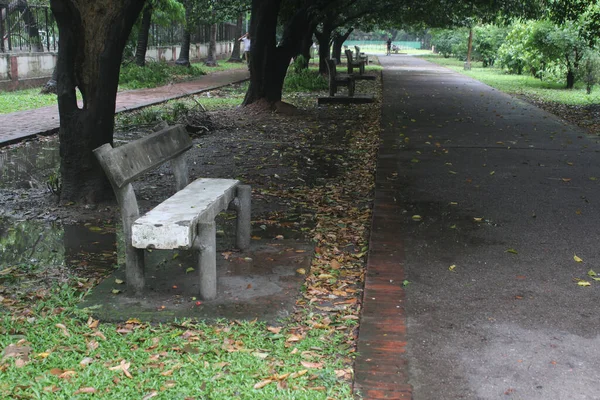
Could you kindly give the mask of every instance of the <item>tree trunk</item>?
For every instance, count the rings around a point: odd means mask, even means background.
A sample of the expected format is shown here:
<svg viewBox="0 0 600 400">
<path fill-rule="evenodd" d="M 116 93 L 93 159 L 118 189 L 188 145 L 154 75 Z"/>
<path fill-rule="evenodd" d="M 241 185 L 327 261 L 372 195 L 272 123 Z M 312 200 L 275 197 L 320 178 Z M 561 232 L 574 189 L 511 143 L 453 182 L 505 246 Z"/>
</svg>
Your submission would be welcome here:
<svg viewBox="0 0 600 400">
<path fill-rule="evenodd" d="M 566 88 L 569 89 L 573 89 L 575 81 L 575 75 L 573 70 L 571 69 L 569 69 L 567 73 L 567 77 Z"/>
<path fill-rule="evenodd" d="M 61 203 L 72 202 L 94 203 L 113 197 L 112 191 L 103 171 L 91 151 L 104 143 L 112 143 L 113 137 L 115 104 L 122 53 L 131 29 L 144 5 L 144 0 L 97 0 L 93 2 L 84 2 L 73 0 L 51 0 L 50 4 L 58 26 L 60 37 L 57 68 L 58 80 L 58 102 L 60 121 L 59 135 L 61 162 L 60 168 L 62 181 Z M 76 88 L 81 92 L 83 100 L 82 108 L 77 107 Z"/>
<path fill-rule="evenodd" d="M 216 54 L 217 29 L 217 23 L 213 23 L 210 27 L 210 39 L 208 53 L 207 57 L 205 61 L 205 65 L 213 67 L 217 65 Z"/>
<path fill-rule="evenodd" d="M 148 2 L 145 7 L 142 15 L 142 19 L 140 29 L 138 33 L 137 44 L 135 56 L 135 64 L 139 66 L 145 66 L 145 60 L 147 48 L 148 47 L 149 31 L 151 26 L 152 12 L 152 2 Z"/>
<path fill-rule="evenodd" d="M 189 2 L 183 2 L 185 6 L 185 23 L 180 53 L 176 61 L 176 65 L 180 65 L 189 67 L 191 65 L 189 57 L 191 38 L 190 22 L 191 16 L 191 6 Z"/>
<path fill-rule="evenodd" d="M 304 7 L 297 9 L 291 18 L 285 24 L 280 44 L 276 43 L 276 30 L 279 11 L 282 0 L 253 0 L 250 35 L 252 43 L 252 50 L 250 54 L 250 67 L 251 75 L 250 84 L 243 105 L 248 105 L 260 101 L 266 101 L 271 107 L 281 101 L 284 80 L 291 60 L 295 56 L 301 53 L 302 38 L 311 30 L 311 22 L 308 11 L 311 1 L 306 2 Z"/>
<path fill-rule="evenodd" d="M 57 67 L 55 66 L 53 70 L 52 76 L 50 80 L 44 85 L 40 92 L 42 94 L 57 94 L 57 82 L 58 76 L 57 71 Z"/>
<path fill-rule="evenodd" d="M 243 13 L 239 13 L 237 20 L 235 34 L 235 38 L 232 53 L 230 57 L 229 62 L 242 62 L 240 48 L 240 41 L 237 39 L 242 36 L 243 22 Z"/>
<path fill-rule="evenodd" d="M 333 53 L 333 57 L 334 59 L 335 57 L 337 65 L 341 63 L 341 54 L 343 44 L 347 39 L 351 33 L 352 33 L 353 29 L 349 29 L 346 33 L 342 35 L 336 32 L 334 33 L 332 42 L 333 44 L 333 50 L 332 48 Z M 353 49 L 349 50 L 353 51 Z"/>
<path fill-rule="evenodd" d="M 176 61 L 176 65 L 180 65 L 189 67 L 191 65 L 190 62 L 189 55 L 190 49 L 191 35 L 190 31 L 186 28 L 185 29 L 183 35 L 181 48 L 179 56 Z"/>
<path fill-rule="evenodd" d="M 467 55 L 467 59 L 465 64 L 464 67 L 465 70 L 470 70 L 471 68 L 471 56 L 472 50 L 473 32 L 472 27 L 470 27 L 469 30 L 468 44 Z"/>
<path fill-rule="evenodd" d="M 327 74 L 328 70 L 326 60 L 330 58 L 331 55 L 330 50 L 331 39 L 334 28 L 330 21 L 327 17 L 323 23 L 323 27 L 321 32 L 317 31 L 315 32 L 315 36 L 319 44 L 319 73 L 323 74 Z"/>
</svg>

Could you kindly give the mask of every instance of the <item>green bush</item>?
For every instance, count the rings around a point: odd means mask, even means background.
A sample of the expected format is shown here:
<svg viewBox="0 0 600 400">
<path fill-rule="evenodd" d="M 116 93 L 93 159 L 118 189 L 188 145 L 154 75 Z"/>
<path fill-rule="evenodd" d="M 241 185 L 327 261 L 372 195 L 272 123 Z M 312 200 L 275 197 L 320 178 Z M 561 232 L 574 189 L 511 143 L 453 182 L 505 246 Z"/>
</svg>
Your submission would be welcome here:
<svg viewBox="0 0 600 400">
<path fill-rule="evenodd" d="M 295 73 L 295 69 L 292 65 L 292 71 L 289 71 L 285 78 L 284 87 L 284 92 L 297 92 L 326 90 L 328 87 L 328 83 L 326 79 L 318 73 L 318 71 L 311 69 L 302 69 Z"/>
<path fill-rule="evenodd" d="M 203 70 L 195 66 L 187 67 L 167 64 L 166 62 L 151 62 L 142 67 L 132 64 L 123 65 L 121 69 L 119 84 L 121 88 L 128 89 L 150 88 L 164 85 L 174 81 L 182 81 L 206 74 Z"/>
<path fill-rule="evenodd" d="M 503 43 L 507 34 L 506 28 L 502 28 L 491 24 L 487 24 L 482 26 L 478 26 L 474 28 L 473 44 L 473 60 L 480 61 L 483 63 L 483 67 L 493 66 L 496 60 L 498 50 Z"/>
<path fill-rule="evenodd" d="M 460 51 L 461 42 L 466 49 L 466 39 L 464 29 L 457 30 L 445 29 L 437 29 L 431 31 L 432 37 L 431 42 L 438 53 L 447 58 L 454 54 L 455 51 Z M 466 50 L 463 52 L 466 56 Z"/>
</svg>

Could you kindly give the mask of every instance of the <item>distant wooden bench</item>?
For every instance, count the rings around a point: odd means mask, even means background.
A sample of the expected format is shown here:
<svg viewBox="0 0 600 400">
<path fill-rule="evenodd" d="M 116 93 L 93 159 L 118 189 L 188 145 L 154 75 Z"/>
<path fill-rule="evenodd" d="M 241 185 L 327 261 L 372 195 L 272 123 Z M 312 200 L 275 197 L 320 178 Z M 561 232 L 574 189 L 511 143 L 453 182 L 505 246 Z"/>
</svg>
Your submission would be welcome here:
<svg viewBox="0 0 600 400">
<path fill-rule="evenodd" d="M 120 206 L 126 251 L 126 283 L 136 294 L 140 294 L 145 287 L 144 266 L 144 249 L 192 249 L 197 252 L 197 260 L 199 272 L 199 295 L 206 300 L 214 299 L 217 294 L 216 267 L 216 229 L 214 219 L 219 212 L 232 208 L 237 211 L 236 245 L 241 249 L 247 248 L 250 242 L 251 188 L 233 179 L 198 179 L 188 184 L 188 171 L 184 155 L 192 146 L 192 141 L 182 125 L 176 125 L 115 148 L 108 143 L 93 150 L 112 186 Z M 140 218 L 136 197 L 131 182 L 143 174 L 163 164 L 169 161 L 174 175 L 176 193 Z"/>
<path fill-rule="evenodd" d="M 330 97 L 334 96 L 340 86 L 348 87 L 348 96 L 354 96 L 355 88 L 355 81 L 352 76 L 345 74 L 341 74 L 337 72 L 336 61 L 332 59 L 327 59 L 326 62 L 328 71 L 329 79 L 329 93 Z"/>
<path fill-rule="evenodd" d="M 355 56 L 356 60 L 365 62 L 365 65 L 369 65 L 369 62 L 368 55 L 363 52 L 360 51 L 360 47 L 359 46 L 355 46 L 354 45 L 356 54 Z"/>
<path fill-rule="evenodd" d="M 354 60 L 352 51 L 346 48 L 345 52 L 347 60 L 347 64 L 348 74 L 352 74 L 354 68 L 358 68 L 360 74 L 364 74 L 365 70 L 365 62 L 363 61 L 358 60 Z"/>
</svg>

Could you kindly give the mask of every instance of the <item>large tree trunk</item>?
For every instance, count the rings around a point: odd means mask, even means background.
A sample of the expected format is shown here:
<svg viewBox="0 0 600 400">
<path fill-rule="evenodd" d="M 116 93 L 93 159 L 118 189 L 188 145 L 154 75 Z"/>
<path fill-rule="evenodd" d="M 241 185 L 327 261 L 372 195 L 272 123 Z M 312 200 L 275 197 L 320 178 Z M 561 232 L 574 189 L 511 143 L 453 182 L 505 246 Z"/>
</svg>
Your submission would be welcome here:
<svg viewBox="0 0 600 400">
<path fill-rule="evenodd" d="M 332 34 L 335 28 L 332 23 L 332 16 L 327 16 L 323 23 L 322 32 L 315 31 L 315 36 L 319 43 L 319 73 L 323 74 L 327 74 L 328 70 L 326 60 L 330 58 L 331 54 L 331 42 Z"/>
<path fill-rule="evenodd" d="M 575 75 L 572 69 L 568 69 L 567 73 L 566 86 L 567 89 L 573 89 L 575 82 Z"/>
<path fill-rule="evenodd" d="M 130 31 L 144 5 L 144 0 L 96 0 L 92 2 L 84 2 L 77 0 L 51 0 L 50 4 L 59 29 L 60 38 L 57 67 L 58 79 L 58 101 L 60 121 L 59 139 L 60 143 L 62 189 L 61 194 L 61 203 L 72 201 L 77 202 L 94 203 L 112 197 L 112 191 L 103 171 L 93 155 L 92 150 L 105 143 L 112 143 L 113 137 L 115 104 L 122 53 Z M 83 100 L 82 108 L 77 107 L 76 88 L 81 92 Z"/>
<path fill-rule="evenodd" d="M 180 53 L 176 61 L 176 65 L 180 65 L 189 67 L 191 65 L 189 57 L 190 50 L 191 36 L 190 24 L 191 14 L 191 6 L 189 0 L 184 2 L 185 8 L 185 25 L 182 40 L 181 48 Z"/>
<path fill-rule="evenodd" d="M 281 100 L 284 81 L 291 59 L 302 52 L 302 39 L 311 29 L 311 22 L 308 11 L 311 1 L 306 1 L 304 7 L 296 10 L 292 18 L 286 22 L 280 44 L 276 43 L 276 30 L 279 11 L 282 0 L 253 0 L 250 35 L 252 43 L 252 50 L 250 54 L 250 67 L 251 75 L 250 84 L 244 100 L 243 105 L 247 105 L 261 101 L 265 101 L 271 106 L 275 106 Z"/>
<path fill-rule="evenodd" d="M 149 33 L 151 25 L 152 13 L 152 2 L 148 2 L 145 7 L 142 15 L 142 19 L 140 29 L 138 33 L 137 44 L 135 56 L 135 64 L 139 66 L 145 66 L 146 53 L 148 45 Z"/>
<path fill-rule="evenodd" d="M 58 78 L 57 67 L 55 66 L 50 80 L 46 82 L 46 83 L 39 93 L 43 94 L 57 94 L 57 80 Z"/>
<path fill-rule="evenodd" d="M 213 67 L 217 65 L 216 54 L 217 29 L 217 23 L 213 23 L 210 27 L 210 39 L 208 53 L 207 57 L 205 61 L 205 65 Z"/>
<path fill-rule="evenodd" d="M 337 65 L 341 63 L 342 48 L 343 44 L 347 39 L 351 33 L 352 33 L 353 29 L 349 29 L 346 33 L 342 35 L 336 31 L 333 35 L 332 42 L 332 52 L 333 57 L 336 61 Z M 355 49 L 349 49 L 352 51 Z"/>
<path fill-rule="evenodd" d="M 242 62 L 241 56 L 240 45 L 240 41 L 237 39 L 242 36 L 243 22 L 243 13 L 240 12 L 238 16 L 236 24 L 235 37 L 232 53 L 230 57 L 229 62 Z"/>
</svg>

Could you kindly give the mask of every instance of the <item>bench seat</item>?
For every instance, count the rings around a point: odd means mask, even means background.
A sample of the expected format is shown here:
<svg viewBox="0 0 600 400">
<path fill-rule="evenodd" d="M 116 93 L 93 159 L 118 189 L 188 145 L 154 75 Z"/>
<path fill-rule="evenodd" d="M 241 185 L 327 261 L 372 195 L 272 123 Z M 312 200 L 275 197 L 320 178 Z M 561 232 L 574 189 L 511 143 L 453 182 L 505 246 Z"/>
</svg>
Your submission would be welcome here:
<svg viewBox="0 0 600 400">
<path fill-rule="evenodd" d="M 219 213 L 228 209 L 230 203 L 236 196 L 236 186 L 241 182 L 233 179 L 213 179 L 201 178 L 194 181 L 157 206 L 135 221 L 132 226 L 132 245 L 137 248 L 146 249 L 191 249 L 197 233 L 195 230 L 198 224 L 212 222 Z"/>
</svg>

